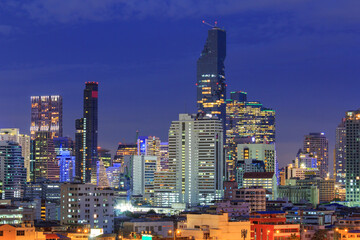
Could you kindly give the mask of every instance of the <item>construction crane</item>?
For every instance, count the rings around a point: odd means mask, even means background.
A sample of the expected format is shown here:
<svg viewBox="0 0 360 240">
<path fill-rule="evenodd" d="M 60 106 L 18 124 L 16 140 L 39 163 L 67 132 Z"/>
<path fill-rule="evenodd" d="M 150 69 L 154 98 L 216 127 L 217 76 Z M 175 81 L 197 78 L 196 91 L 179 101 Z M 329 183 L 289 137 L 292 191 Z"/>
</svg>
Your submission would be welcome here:
<svg viewBox="0 0 360 240">
<path fill-rule="evenodd" d="M 214 22 L 214 25 L 211 24 L 206 22 L 207 21 L 203 20 L 202 23 L 211 27 L 216 28 L 217 26 L 217 21 Z"/>
</svg>

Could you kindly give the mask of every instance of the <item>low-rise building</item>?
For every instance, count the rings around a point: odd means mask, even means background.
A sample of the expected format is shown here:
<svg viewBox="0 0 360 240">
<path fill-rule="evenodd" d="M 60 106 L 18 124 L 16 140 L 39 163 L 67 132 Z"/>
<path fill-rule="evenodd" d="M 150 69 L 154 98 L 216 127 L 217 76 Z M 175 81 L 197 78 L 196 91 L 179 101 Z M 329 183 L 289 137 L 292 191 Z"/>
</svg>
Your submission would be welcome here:
<svg viewBox="0 0 360 240">
<path fill-rule="evenodd" d="M 250 214 L 251 230 L 251 239 L 264 240 L 270 240 L 289 239 L 293 235 L 300 237 L 300 224 L 290 224 L 286 222 L 285 212 L 279 211 L 266 211 L 264 212 L 256 212 Z"/>
<path fill-rule="evenodd" d="M 68 224 L 89 224 L 91 229 L 103 229 L 104 233 L 112 233 L 114 224 L 114 190 L 107 188 L 100 188 L 95 185 L 89 184 L 84 184 L 64 183 L 61 187 L 61 224 L 65 225 Z"/>
<path fill-rule="evenodd" d="M 44 240 L 46 239 L 46 235 L 42 232 L 38 232 L 36 231 L 34 226 L 33 225 L 28 223 L 29 224 L 8 224 L 0 225 L 0 240 Z"/>
<path fill-rule="evenodd" d="M 311 185 L 297 186 L 299 185 L 294 186 L 288 185 L 284 185 L 286 186 L 279 186 L 278 189 L 278 194 L 279 198 L 285 198 L 292 202 L 293 203 L 310 202 L 313 206 L 315 206 L 320 203 L 319 202 L 319 191 L 317 187 L 318 186 Z"/>
<path fill-rule="evenodd" d="M 264 188 L 260 187 L 251 187 L 249 188 L 243 188 L 233 191 L 233 194 L 231 198 L 233 200 L 240 200 L 245 202 L 249 204 L 249 210 L 250 212 L 261 211 L 265 211 L 266 209 L 266 191 Z"/>
<path fill-rule="evenodd" d="M 230 221 L 227 213 L 223 214 L 187 214 L 187 219 L 185 223 L 181 224 L 176 232 L 178 237 L 187 237 L 196 240 L 211 239 L 232 240 L 236 240 L 240 239 L 245 240 L 250 240 L 250 221 Z"/>
<path fill-rule="evenodd" d="M 217 214 L 228 213 L 229 217 L 230 218 L 234 218 L 242 216 L 248 216 L 249 214 L 249 203 L 244 201 L 245 200 L 220 200 L 215 202 L 216 210 L 216 212 Z"/>
<path fill-rule="evenodd" d="M 122 235 L 124 238 L 129 237 L 131 233 L 135 233 L 140 236 L 142 234 L 150 234 L 162 238 L 171 237 L 174 230 L 174 222 L 170 219 L 164 219 L 154 220 L 146 218 L 142 218 L 140 219 L 134 219 L 128 222 L 124 222 L 123 227 Z"/>
</svg>

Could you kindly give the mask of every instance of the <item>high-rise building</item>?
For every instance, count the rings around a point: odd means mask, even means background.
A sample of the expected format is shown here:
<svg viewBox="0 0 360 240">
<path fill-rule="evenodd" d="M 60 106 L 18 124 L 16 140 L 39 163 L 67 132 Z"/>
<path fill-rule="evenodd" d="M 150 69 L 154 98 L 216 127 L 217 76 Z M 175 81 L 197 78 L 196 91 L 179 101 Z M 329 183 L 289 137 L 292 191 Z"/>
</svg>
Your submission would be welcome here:
<svg viewBox="0 0 360 240">
<path fill-rule="evenodd" d="M 126 185 L 126 190 L 130 190 L 130 195 L 139 195 L 143 196 L 143 199 L 147 201 L 151 201 L 154 195 L 154 175 L 157 169 L 157 162 L 158 158 L 157 156 L 139 155 L 134 155 L 132 156 L 125 156 L 123 167 L 123 175 L 128 181 Z"/>
<path fill-rule="evenodd" d="M 342 185 L 345 184 L 346 176 L 346 164 L 345 141 L 346 136 L 345 119 L 342 119 L 341 123 L 340 123 L 336 129 L 335 149 L 334 160 L 334 178 L 336 179 L 336 183 L 338 183 Z"/>
<path fill-rule="evenodd" d="M 22 152 L 22 156 L 24 159 L 24 167 L 26 168 L 27 172 L 27 176 L 26 181 L 30 181 L 30 170 L 31 172 L 30 165 L 30 155 L 31 157 L 30 150 L 30 136 L 23 134 L 19 134 L 19 129 L 15 128 L 2 128 L 4 129 L 0 129 L 0 141 L 13 141 L 18 143 L 21 147 Z"/>
<path fill-rule="evenodd" d="M 31 139 L 34 140 L 37 132 L 50 132 L 51 140 L 55 137 L 61 137 L 63 133 L 62 118 L 63 117 L 62 110 L 62 97 L 58 95 L 53 95 L 49 96 L 31 96 L 31 125 L 30 129 L 31 135 Z"/>
<path fill-rule="evenodd" d="M 303 149 L 305 153 L 315 153 L 317 157 L 317 166 L 319 170 L 320 174 L 320 177 L 324 178 L 328 176 L 328 170 L 329 172 L 328 165 L 328 140 L 325 135 L 324 133 L 309 133 L 311 134 L 305 136 L 304 139 L 304 145 Z"/>
<path fill-rule="evenodd" d="M 224 162 L 223 155 L 223 130 L 221 121 L 210 117 L 202 117 L 198 115 L 180 114 L 178 120 L 172 122 L 169 132 L 169 170 L 155 174 L 155 204 L 162 206 L 169 206 L 173 203 L 184 203 L 189 206 L 193 206 L 210 203 L 212 200 L 219 199 L 223 193 Z"/>
<path fill-rule="evenodd" d="M 360 204 L 360 150 L 360 140 L 359 142 L 360 134 L 359 130 L 360 128 L 360 108 L 359 110 L 351 111 L 346 112 L 345 121 L 345 143 L 346 149 L 345 153 L 346 175 L 346 180 L 345 184 L 346 190 L 346 201 L 348 201 L 353 205 L 359 206 Z"/>
<path fill-rule="evenodd" d="M 51 139 L 52 133 L 48 132 L 42 131 L 35 134 L 35 138 L 32 142 L 32 163 L 31 161 L 32 179 L 30 179 L 34 182 L 43 179 L 47 179 L 55 181 L 60 181 L 60 167 L 58 163 L 58 158 L 57 160 L 53 139 Z"/>
<path fill-rule="evenodd" d="M 87 183 L 96 183 L 97 179 L 97 167 L 98 153 L 97 151 L 98 141 L 98 83 L 97 82 L 85 82 L 84 97 L 83 118 L 77 119 L 75 124 L 76 130 L 75 138 L 76 144 L 75 143 L 76 152 L 75 154 L 77 163 L 76 165 L 77 169 L 77 173 L 82 182 Z"/>
<path fill-rule="evenodd" d="M 164 170 L 168 170 L 169 157 L 168 148 L 168 142 L 161 142 L 160 145 L 160 171 Z"/>
<path fill-rule="evenodd" d="M 223 125 L 225 126 L 226 107 L 225 103 L 226 97 L 225 68 L 224 62 L 226 55 L 226 31 L 217 27 L 214 27 L 208 30 L 208 36 L 205 44 L 197 63 L 197 108 L 199 113 L 207 114 L 212 116 L 216 116 L 223 121 Z"/>
<path fill-rule="evenodd" d="M 121 163 L 121 165 L 124 161 L 124 156 L 128 156 L 137 155 L 138 147 L 138 145 L 137 144 L 133 144 L 119 143 L 117 151 L 115 156 L 114 157 L 114 163 Z"/>
<path fill-rule="evenodd" d="M 144 155 L 159 156 L 160 154 L 160 145 L 161 141 L 158 137 L 152 136 L 140 136 L 138 139 L 138 151 L 137 155 Z"/>
<path fill-rule="evenodd" d="M 0 189 L 2 199 L 7 199 L 22 198 L 24 191 L 24 185 L 26 182 L 26 170 L 24 167 L 24 159 L 22 156 L 21 146 L 17 143 L 12 141 L 0 141 L 0 182 L 1 180 Z"/>
<path fill-rule="evenodd" d="M 231 92 L 231 98 L 226 100 L 226 157 L 228 178 L 233 179 L 234 175 L 233 171 L 237 160 L 237 144 L 248 143 L 255 143 L 262 144 L 275 142 L 275 111 L 265 107 L 259 102 L 255 101 L 248 101 L 246 92 L 239 91 L 237 92 Z"/>
</svg>

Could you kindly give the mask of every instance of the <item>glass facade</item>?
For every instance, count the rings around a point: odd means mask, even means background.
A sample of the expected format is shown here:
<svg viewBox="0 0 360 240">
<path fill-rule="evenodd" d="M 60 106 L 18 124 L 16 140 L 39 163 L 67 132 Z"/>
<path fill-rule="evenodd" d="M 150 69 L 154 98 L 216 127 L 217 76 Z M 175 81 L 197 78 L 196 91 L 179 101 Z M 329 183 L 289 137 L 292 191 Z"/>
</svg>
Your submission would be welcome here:
<svg viewBox="0 0 360 240">
<path fill-rule="evenodd" d="M 226 95 L 225 70 L 224 62 L 226 55 L 226 34 L 225 30 L 215 27 L 208 31 L 208 36 L 202 52 L 197 62 L 197 108 L 199 113 L 214 115 L 225 121 L 226 109 L 225 103 Z"/>
</svg>

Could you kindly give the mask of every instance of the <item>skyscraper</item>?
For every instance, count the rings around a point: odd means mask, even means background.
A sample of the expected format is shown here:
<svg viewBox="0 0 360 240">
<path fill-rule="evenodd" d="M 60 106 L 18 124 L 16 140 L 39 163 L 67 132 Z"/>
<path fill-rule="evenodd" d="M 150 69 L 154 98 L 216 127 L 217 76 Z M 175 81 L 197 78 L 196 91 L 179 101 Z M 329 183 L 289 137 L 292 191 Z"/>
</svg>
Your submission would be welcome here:
<svg viewBox="0 0 360 240">
<path fill-rule="evenodd" d="M 31 166 L 32 172 L 32 181 L 35 182 L 44 179 L 49 179 L 55 181 L 60 181 L 60 168 L 56 154 L 53 139 L 51 140 L 52 132 L 47 132 L 43 131 L 35 133 L 35 138 L 32 142 L 32 168 Z"/>
<path fill-rule="evenodd" d="M 117 151 L 114 157 L 114 163 L 124 163 L 124 156 L 138 155 L 137 154 L 138 150 L 138 146 L 137 144 L 133 144 L 119 143 Z"/>
<path fill-rule="evenodd" d="M 345 146 L 346 136 L 345 119 L 342 119 L 341 123 L 340 123 L 336 129 L 335 149 L 334 160 L 334 178 L 336 179 L 336 183 L 343 184 L 345 184 L 346 174 L 346 165 Z"/>
<path fill-rule="evenodd" d="M 36 132 L 51 132 L 51 139 L 55 137 L 61 137 L 63 133 L 62 122 L 62 116 L 63 118 L 62 109 L 62 97 L 58 95 L 53 95 L 49 96 L 31 96 L 31 125 L 30 129 L 31 135 L 31 139 L 34 140 Z"/>
<path fill-rule="evenodd" d="M 98 82 L 86 82 L 85 85 L 84 95 L 83 118 L 81 119 L 77 119 L 75 124 L 76 130 L 75 139 L 76 143 L 75 146 L 76 150 L 75 157 L 76 155 L 77 176 L 80 177 L 81 181 L 85 183 L 96 183 L 97 179 L 97 161 L 98 157 L 97 148 L 98 124 Z"/>
<path fill-rule="evenodd" d="M 237 160 L 237 145 L 243 143 L 268 144 L 275 143 L 275 111 L 269 108 L 264 107 L 259 101 L 247 101 L 247 93 L 242 91 L 237 92 L 231 92 L 230 99 L 227 99 L 226 108 L 226 158 L 228 175 L 230 180 L 233 179 L 234 175 L 233 171 Z"/>
<path fill-rule="evenodd" d="M 325 135 L 324 133 L 309 133 L 311 134 L 305 136 L 304 139 L 304 145 L 303 149 L 305 153 L 316 153 L 317 159 L 317 166 L 319 170 L 320 174 L 320 177 L 324 178 L 327 177 L 328 171 L 328 140 Z"/>
<path fill-rule="evenodd" d="M 346 112 L 345 121 L 345 143 L 346 149 L 345 153 L 346 171 L 346 180 L 345 184 L 346 190 L 346 201 L 349 201 L 351 204 L 359 206 L 360 204 L 360 151 L 360 140 L 359 142 L 360 134 L 359 130 L 360 128 L 360 108 L 359 110 Z"/>
<path fill-rule="evenodd" d="M 0 141 L 13 141 L 17 143 L 21 146 L 22 154 L 23 159 L 24 157 L 24 167 L 26 168 L 27 172 L 27 181 L 30 181 L 30 170 L 31 172 L 30 165 L 30 136 L 23 134 L 19 134 L 19 129 L 15 128 L 2 128 L 4 129 L 0 129 Z"/>
<path fill-rule="evenodd" d="M 179 114 L 179 120 L 172 122 L 169 131 L 169 169 L 155 174 L 155 201 L 157 206 L 171 206 L 172 203 L 184 203 L 189 206 L 193 206 L 210 203 L 211 201 L 222 197 L 223 187 L 224 167 L 223 150 L 223 133 L 222 122 L 218 119 L 207 117 L 201 117 L 199 115 Z"/>
<path fill-rule="evenodd" d="M 208 36 L 201 54 L 197 62 L 197 108 L 199 113 L 201 113 L 218 116 L 223 122 L 223 126 L 225 126 L 226 106 L 225 107 L 226 94 L 225 71 L 224 61 L 226 56 L 226 31 L 217 27 L 214 27 L 208 31 Z"/>
<path fill-rule="evenodd" d="M 19 198 L 23 197 L 24 187 L 26 180 L 26 170 L 24 167 L 24 159 L 22 156 L 21 146 L 17 143 L 12 141 L 0 141 L 0 182 L 1 180 L 0 191 L 3 199 L 8 199 Z"/>
</svg>

